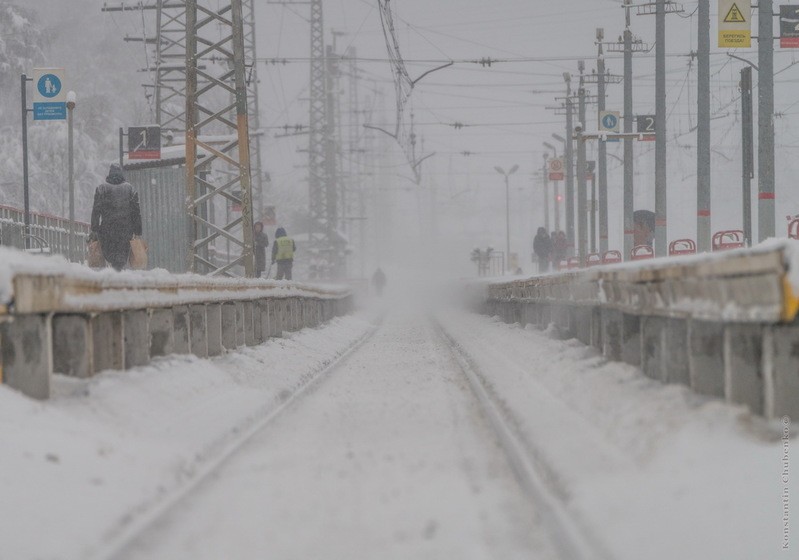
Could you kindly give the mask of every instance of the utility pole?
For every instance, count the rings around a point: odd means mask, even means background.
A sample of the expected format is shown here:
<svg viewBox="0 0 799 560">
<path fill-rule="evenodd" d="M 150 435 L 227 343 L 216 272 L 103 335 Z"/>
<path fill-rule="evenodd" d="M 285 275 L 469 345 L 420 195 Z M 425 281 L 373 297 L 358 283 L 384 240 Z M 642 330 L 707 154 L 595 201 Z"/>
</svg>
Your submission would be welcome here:
<svg viewBox="0 0 799 560">
<path fill-rule="evenodd" d="M 608 205 L 607 182 L 607 143 L 600 141 L 598 147 L 598 158 L 597 166 L 599 193 L 599 227 L 600 249 L 602 253 L 608 250 Z M 607 73 L 604 56 L 604 29 L 598 28 L 596 32 L 596 41 L 598 48 L 596 73 L 583 77 L 584 83 L 596 83 L 598 87 L 597 91 L 598 119 L 606 108 L 606 84 L 620 83 L 623 78 Z M 592 183 L 592 202 L 591 213 L 592 219 L 596 221 L 594 202 L 596 177 Z M 594 222 L 592 221 L 592 252 L 596 251 L 594 240 L 596 229 Z"/>
<path fill-rule="evenodd" d="M 634 140 L 630 138 L 624 138 L 623 199 L 624 260 L 629 259 L 634 247 L 634 223 L 633 219 L 634 209 Z M 633 132 L 633 52 L 631 24 L 631 12 L 632 0 L 625 0 L 625 13 L 626 23 L 623 38 L 624 60 L 624 132 L 628 134 Z"/>
<path fill-rule="evenodd" d="M 213 275 L 234 276 L 234 268 L 242 266 L 247 277 L 254 277 L 252 187 L 251 183 L 246 72 L 244 52 L 242 0 L 186 0 L 186 137 L 187 209 L 190 221 L 189 232 L 189 270 L 193 272 L 207 272 Z M 218 225 L 214 216 L 204 217 L 201 208 L 215 199 L 241 206 L 241 214 Z M 223 265 L 213 262 L 204 252 L 219 239 L 227 240 L 240 249 L 240 254 Z M 201 133 L 206 125 L 217 134 L 229 135 L 232 139 L 220 147 L 202 140 Z M 202 72 L 208 84 L 198 88 L 199 59 L 211 56 L 222 62 Z M 227 176 L 224 185 L 211 185 L 205 175 L 213 163 Z M 210 155 L 199 164 L 198 149 L 205 151 Z M 236 95 L 231 105 L 228 95 L 232 88 Z M 228 116 L 231 110 L 235 111 L 235 122 Z"/>
<path fill-rule="evenodd" d="M 698 90 L 697 133 L 697 247 L 699 252 L 709 252 L 711 248 L 711 140 L 710 117 L 710 0 L 698 0 Z"/>
<path fill-rule="evenodd" d="M 588 235 L 587 190 L 587 180 L 586 145 L 585 141 L 578 141 L 577 171 L 578 207 L 577 211 L 578 219 L 578 255 L 582 266 L 584 266 L 587 253 Z M 585 125 L 586 115 L 586 92 L 584 86 L 584 76 L 585 64 L 581 59 L 578 63 L 580 75 L 580 80 L 578 92 L 578 114 L 579 122 L 577 126 L 580 134 L 586 131 Z"/>
<path fill-rule="evenodd" d="M 560 231 L 560 210 L 559 181 L 554 180 L 554 223 L 556 232 Z M 543 145 L 554 153 L 554 159 L 558 160 L 558 153 L 556 147 L 550 143 L 544 141 Z M 548 169 L 545 168 L 545 172 L 548 179 Z"/>
<path fill-rule="evenodd" d="M 758 181 L 759 188 L 758 203 L 758 212 L 759 228 L 758 241 L 762 242 L 775 235 L 775 197 L 774 110 L 774 65 L 773 0 L 758 0 L 758 39 L 759 43 L 758 54 Z"/>
<path fill-rule="evenodd" d="M 339 230 L 339 213 L 341 206 L 340 201 L 338 167 L 339 151 L 339 145 L 337 141 L 338 131 L 338 122 L 336 118 L 338 70 L 338 58 L 329 44 L 326 48 L 326 69 L 325 73 L 326 85 L 326 121 L 324 131 L 325 157 L 325 198 L 326 232 L 328 243 L 329 269 L 326 277 L 334 279 L 341 279 L 346 277 L 344 257 L 345 250 L 341 246 Z"/>
<path fill-rule="evenodd" d="M 667 218 L 667 170 L 666 89 L 666 13 L 678 13 L 683 11 L 682 7 L 669 0 L 655 0 L 655 2 L 638 6 L 638 15 L 655 15 L 656 25 L 656 72 L 655 87 L 656 91 L 655 100 L 656 111 L 655 124 L 655 164 L 656 168 L 655 175 L 655 252 L 657 256 L 665 256 L 667 252 L 668 239 Z"/>
<path fill-rule="evenodd" d="M 742 113 L 742 175 L 743 219 L 744 239 L 747 246 L 752 246 L 752 222 L 751 199 L 751 181 L 754 176 L 753 135 L 753 111 L 752 88 L 752 68 L 748 66 L 741 70 L 741 80 L 740 85 Z"/>
<path fill-rule="evenodd" d="M 600 141 L 598 146 L 597 161 L 599 192 L 599 233 L 600 251 L 603 255 L 608 249 L 608 201 L 607 168 L 607 147 L 606 142 Z M 597 71 L 598 87 L 597 91 L 598 99 L 598 113 L 601 114 L 606 108 L 605 74 L 606 70 L 603 50 L 604 30 L 598 27 L 596 35 L 598 48 Z M 594 216 L 594 210 L 592 206 L 592 216 Z M 592 232 L 596 231 L 592 226 Z"/>
<path fill-rule="evenodd" d="M 665 256 L 667 251 L 667 170 L 666 101 L 666 8 L 667 0 L 657 0 L 656 30 L 656 136 L 655 157 L 656 161 L 655 192 L 655 251 L 657 256 Z"/>
<path fill-rule="evenodd" d="M 631 11 L 633 7 L 632 0 L 624 0 L 625 16 L 625 30 L 618 42 L 606 44 L 608 52 L 623 53 L 624 63 L 624 104 L 623 117 L 624 123 L 623 132 L 629 136 L 624 137 L 623 180 L 623 208 L 624 258 L 629 259 L 634 246 L 634 225 L 633 221 L 634 205 L 634 140 L 632 136 L 634 124 L 633 103 L 633 55 L 637 52 L 649 52 L 649 46 L 633 36 L 631 28 Z"/>
<path fill-rule="evenodd" d="M 574 143 L 573 139 L 574 129 L 573 117 L 574 109 L 572 101 L 571 76 L 568 72 L 563 74 L 567 85 L 567 91 L 565 103 L 566 109 L 566 143 L 565 147 L 566 169 L 566 183 L 565 187 L 566 205 L 566 234 L 568 242 L 568 256 L 572 255 L 575 247 L 574 202 Z"/>
<path fill-rule="evenodd" d="M 550 230 L 550 214 L 549 191 L 548 168 L 548 156 L 545 152 L 543 155 L 543 163 L 542 170 L 544 189 L 544 205 L 545 211 L 544 215 L 545 221 L 545 228 L 549 234 Z"/>
</svg>

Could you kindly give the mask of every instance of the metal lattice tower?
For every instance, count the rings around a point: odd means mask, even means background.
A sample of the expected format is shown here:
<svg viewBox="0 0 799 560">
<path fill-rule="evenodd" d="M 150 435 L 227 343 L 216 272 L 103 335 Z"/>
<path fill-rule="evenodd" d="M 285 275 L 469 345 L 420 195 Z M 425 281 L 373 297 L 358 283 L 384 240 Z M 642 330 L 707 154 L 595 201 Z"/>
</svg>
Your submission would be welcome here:
<svg viewBox="0 0 799 560">
<path fill-rule="evenodd" d="M 141 42 L 148 46 L 154 46 L 154 58 L 144 70 L 153 75 L 153 83 L 142 84 L 154 100 L 154 108 L 155 122 L 162 127 L 162 133 L 169 142 L 172 137 L 181 137 L 186 129 L 185 109 L 186 57 L 186 0 L 153 0 L 147 4 L 141 3 L 129 5 L 122 3 L 114 6 L 105 4 L 101 10 L 105 12 L 154 11 L 156 32 L 154 37 L 124 37 L 125 42 Z"/>
<path fill-rule="evenodd" d="M 186 0 L 186 113 L 187 119 L 186 142 L 187 209 L 190 220 L 189 233 L 189 271 L 231 276 L 238 267 L 243 267 L 246 277 L 254 276 L 252 190 L 250 173 L 249 128 L 242 0 Z M 218 240 L 227 240 L 241 252 L 223 266 L 208 256 L 208 249 Z M 241 214 L 217 225 L 213 209 L 215 201 L 240 207 Z M 221 145 L 203 140 L 202 132 L 224 139 Z M 208 179 L 212 165 L 219 175 L 218 182 Z M 198 163 L 199 149 L 208 155 Z M 210 61 L 206 69 L 198 63 L 202 60 Z"/>
<path fill-rule="evenodd" d="M 329 272 L 329 259 L 332 253 L 331 237 L 333 232 L 333 223 L 329 214 L 326 194 L 327 186 L 328 151 L 327 140 L 328 133 L 327 126 L 327 87 L 322 0 L 311 0 L 310 63 L 309 167 L 309 250 L 316 258 L 321 270 L 316 271 L 317 276 L 327 276 Z"/>
<path fill-rule="evenodd" d="M 155 67 L 150 69 L 155 73 L 154 89 L 156 108 L 156 123 L 162 126 L 162 134 L 182 135 L 186 129 L 185 98 L 186 69 L 185 65 L 186 51 L 186 0 L 157 0 L 156 23 L 157 27 Z"/>
<path fill-rule="evenodd" d="M 357 220 L 357 227 L 349 227 L 350 237 L 356 237 L 356 241 L 350 243 L 358 248 L 359 273 L 361 278 L 365 277 L 365 240 L 366 212 L 363 188 L 361 157 L 363 150 L 361 146 L 362 132 L 360 114 L 359 91 L 359 80 L 356 48 L 352 47 L 348 51 L 349 69 L 348 91 L 349 97 L 349 129 L 348 144 L 349 160 L 348 187 L 352 196 L 348 197 L 349 205 L 345 210 L 347 218 Z"/>
<path fill-rule="evenodd" d="M 258 75 L 257 66 L 255 0 L 242 0 L 244 19 L 244 54 L 247 67 L 248 99 L 248 107 L 250 138 L 251 162 L 251 175 L 253 186 L 253 196 L 256 212 L 259 216 L 264 207 L 264 187 L 266 182 L 266 176 L 263 169 L 261 146 Z"/>
</svg>

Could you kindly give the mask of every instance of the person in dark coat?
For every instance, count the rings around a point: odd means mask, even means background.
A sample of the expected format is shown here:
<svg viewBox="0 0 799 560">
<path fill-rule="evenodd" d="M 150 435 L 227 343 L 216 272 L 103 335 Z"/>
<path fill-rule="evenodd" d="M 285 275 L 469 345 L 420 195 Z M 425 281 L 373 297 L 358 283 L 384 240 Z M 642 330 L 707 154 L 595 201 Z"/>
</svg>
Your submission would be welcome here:
<svg viewBox="0 0 799 560">
<path fill-rule="evenodd" d="M 266 250 L 269 244 L 268 236 L 264 231 L 264 225 L 261 221 L 254 224 L 254 233 L 253 238 L 255 262 L 256 277 L 260 277 L 266 268 Z"/>
<path fill-rule="evenodd" d="M 652 247 L 654 241 L 656 225 L 656 214 L 648 210 L 638 210 L 633 213 L 634 230 L 633 234 L 635 246 L 647 245 Z"/>
<path fill-rule="evenodd" d="M 568 240 L 564 232 L 562 230 L 557 232 L 555 239 L 553 241 L 553 250 L 554 256 L 553 261 L 557 266 L 562 261 L 566 259 L 568 251 Z"/>
<path fill-rule="evenodd" d="M 549 270 L 549 264 L 553 249 L 553 241 L 550 237 L 545 228 L 539 226 L 533 245 L 534 252 L 538 258 L 539 268 L 539 272 L 545 272 Z"/>
<path fill-rule="evenodd" d="M 372 284 L 374 288 L 377 295 L 382 297 L 382 293 L 387 281 L 386 275 L 380 267 L 375 272 L 372 277 Z"/>
<path fill-rule="evenodd" d="M 96 188 L 91 219 L 91 233 L 99 240 L 103 256 L 108 263 L 117 271 L 122 270 L 127 264 L 130 253 L 130 242 L 133 237 L 142 235 L 142 222 L 138 196 L 130 183 L 126 182 L 122 169 L 119 164 L 112 164 L 105 182 Z"/>
<path fill-rule="evenodd" d="M 277 272 L 276 279 L 280 280 L 284 279 L 291 280 L 294 255 L 296 248 L 294 240 L 288 237 L 284 228 L 280 227 L 275 231 L 275 240 L 272 250 L 272 263 L 277 262 L 278 267 Z"/>
</svg>

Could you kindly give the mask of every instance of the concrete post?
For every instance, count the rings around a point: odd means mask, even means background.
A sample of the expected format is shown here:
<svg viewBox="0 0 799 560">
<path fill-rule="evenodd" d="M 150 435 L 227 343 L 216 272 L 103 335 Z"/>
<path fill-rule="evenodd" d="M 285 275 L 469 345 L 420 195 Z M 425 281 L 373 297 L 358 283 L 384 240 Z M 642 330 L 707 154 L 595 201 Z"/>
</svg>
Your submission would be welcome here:
<svg viewBox="0 0 799 560">
<path fill-rule="evenodd" d="M 622 333 L 622 361 L 630 365 L 638 367 L 641 363 L 641 318 L 636 315 L 625 314 L 623 314 Z"/>
<path fill-rule="evenodd" d="M 272 315 L 272 301 L 267 299 L 259 301 L 261 328 L 264 341 L 274 336 L 272 322 L 273 324 Z"/>
<path fill-rule="evenodd" d="M 593 307 L 591 310 L 591 337 L 590 344 L 599 351 L 603 351 L 603 346 L 602 309 L 599 307 Z"/>
<path fill-rule="evenodd" d="M 650 316 L 641 318 L 641 369 L 646 376 L 659 381 L 666 382 L 668 374 L 665 365 L 666 354 L 665 332 L 668 327 L 668 320 L 661 317 L 654 317 Z"/>
<path fill-rule="evenodd" d="M 244 303 L 242 302 L 235 302 L 236 316 L 236 340 L 237 346 L 245 346 L 246 338 Z"/>
<path fill-rule="evenodd" d="M 724 366 L 724 326 L 718 323 L 691 320 L 688 327 L 690 380 L 692 389 L 701 394 L 719 397 L 724 397 L 724 379 L 725 375 Z"/>
<path fill-rule="evenodd" d="M 662 352 L 663 364 L 666 374 L 665 380 L 669 383 L 676 383 L 690 386 L 690 373 L 688 351 L 689 346 L 688 329 L 688 324 L 687 320 L 681 319 L 668 319 L 664 334 L 664 351 Z"/>
<path fill-rule="evenodd" d="M 196 356 L 200 358 L 208 358 L 208 345 L 206 329 L 206 306 L 203 304 L 194 304 L 189 306 L 191 352 Z"/>
<path fill-rule="evenodd" d="M 586 345 L 591 345 L 592 312 L 592 308 L 588 307 L 573 307 L 573 331 L 576 338 Z"/>
<path fill-rule="evenodd" d="M 150 360 L 150 343 L 148 331 L 148 314 L 146 310 L 132 310 L 123 312 L 124 364 L 125 369 L 130 369 L 136 367 L 147 365 Z"/>
<path fill-rule="evenodd" d="M 64 375 L 81 378 L 88 378 L 94 374 L 94 367 L 91 320 L 88 315 L 55 315 L 52 320 L 53 336 L 53 371 Z"/>
<path fill-rule="evenodd" d="M 228 350 L 233 350 L 237 347 L 236 336 L 236 307 L 234 303 L 225 303 L 221 305 L 221 334 L 223 347 Z"/>
<path fill-rule="evenodd" d="M 252 308 L 252 316 L 254 340 L 254 345 L 259 345 L 263 343 L 267 337 L 267 333 L 262 322 L 262 300 L 256 300 L 251 302 Z"/>
<path fill-rule="evenodd" d="M 217 303 L 206 305 L 206 332 L 207 352 L 209 357 L 220 356 L 224 351 L 222 340 L 222 305 Z"/>
<path fill-rule="evenodd" d="M 151 309 L 149 320 L 150 356 L 153 357 L 166 356 L 175 353 L 175 323 L 173 310 L 168 308 Z"/>
<path fill-rule="evenodd" d="M 767 417 L 772 418 L 786 416 L 799 420 L 799 325 L 789 325 L 766 329 L 765 340 L 766 362 L 771 361 L 771 368 L 767 369 L 765 396 L 766 406 L 765 413 Z"/>
<path fill-rule="evenodd" d="M 99 314 L 91 319 L 92 330 L 94 371 L 98 372 L 109 369 L 120 370 L 124 368 L 124 349 L 122 315 L 119 311 Z"/>
<path fill-rule="evenodd" d="M 244 340 L 245 346 L 255 346 L 256 342 L 256 337 L 254 315 L 254 303 L 251 301 L 242 302 L 243 314 Z"/>
<path fill-rule="evenodd" d="M 725 397 L 728 402 L 747 405 L 754 414 L 762 415 L 764 411 L 763 354 L 763 328 L 758 325 L 751 325 L 733 324 L 724 329 Z"/>
<path fill-rule="evenodd" d="M 0 372 L 3 383 L 14 389 L 18 390 L 27 396 L 37 399 L 47 399 L 50 395 L 51 374 L 53 369 L 53 362 L 51 332 L 51 318 L 47 315 L 20 315 L 7 322 L 0 323 L 0 354 L 2 366 Z"/>
<path fill-rule="evenodd" d="M 621 361 L 622 357 L 622 339 L 623 317 L 622 312 L 614 309 L 602 309 L 602 351 L 604 356 L 611 361 Z"/>
<path fill-rule="evenodd" d="M 173 351 L 177 354 L 190 354 L 190 329 L 189 308 L 186 306 L 177 306 L 172 309 L 173 317 Z"/>
</svg>

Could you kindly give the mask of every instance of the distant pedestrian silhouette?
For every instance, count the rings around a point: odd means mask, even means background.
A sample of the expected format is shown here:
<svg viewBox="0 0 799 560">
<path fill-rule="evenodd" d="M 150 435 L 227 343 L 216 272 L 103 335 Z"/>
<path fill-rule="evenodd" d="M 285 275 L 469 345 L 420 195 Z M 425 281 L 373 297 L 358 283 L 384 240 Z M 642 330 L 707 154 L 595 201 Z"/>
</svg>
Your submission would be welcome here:
<svg viewBox="0 0 799 560">
<path fill-rule="evenodd" d="M 387 279 L 382 269 L 378 268 L 375 272 L 372 277 L 372 284 L 377 295 L 382 297 L 382 293 L 387 282 Z"/>
</svg>

